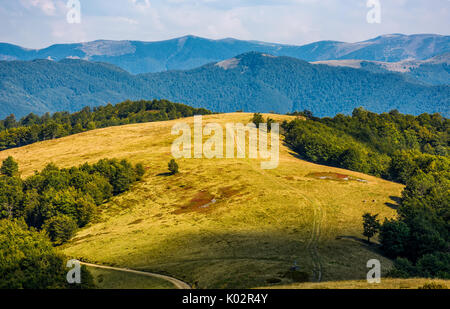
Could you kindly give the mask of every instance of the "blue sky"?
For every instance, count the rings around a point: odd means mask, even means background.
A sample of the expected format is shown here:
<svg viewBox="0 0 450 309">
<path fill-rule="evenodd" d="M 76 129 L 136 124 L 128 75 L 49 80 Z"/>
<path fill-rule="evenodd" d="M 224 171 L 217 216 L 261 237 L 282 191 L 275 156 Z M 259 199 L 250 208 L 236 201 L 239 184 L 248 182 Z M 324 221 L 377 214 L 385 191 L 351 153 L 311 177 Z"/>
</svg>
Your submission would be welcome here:
<svg viewBox="0 0 450 309">
<path fill-rule="evenodd" d="M 435 33 L 448 35 L 450 27 L 450 0 L 379 0 L 381 7 L 381 24 L 368 24 L 366 17 L 370 9 L 366 4 L 367 0 L 164 0 L 79 0 L 81 5 L 81 24 L 68 24 L 66 17 L 68 0 L 0 0 L 0 42 L 7 42 L 31 48 L 41 48 L 53 44 L 86 41 L 99 39 L 152 41 L 168 39 L 189 34 L 215 39 L 230 37 L 248 40 L 255 40 L 299 45 L 321 40 L 334 40 L 352 42 L 365 40 L 382 34 L 395 33 L 411 34 L 416 33 Z"/>
</svg>

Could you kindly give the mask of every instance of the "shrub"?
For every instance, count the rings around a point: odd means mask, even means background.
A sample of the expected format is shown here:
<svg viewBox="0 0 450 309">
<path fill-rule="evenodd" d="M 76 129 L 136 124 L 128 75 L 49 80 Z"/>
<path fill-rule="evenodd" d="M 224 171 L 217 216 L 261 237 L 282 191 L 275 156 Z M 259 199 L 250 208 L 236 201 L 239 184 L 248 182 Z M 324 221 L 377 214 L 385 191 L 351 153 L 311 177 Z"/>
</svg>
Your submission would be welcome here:
<svg viewBox="0 0 450 309">
<path fill-rule="evenodd" d="M 139 163 L 135 165 L 135 170 L 138 180 L 141 180 L 145 173 L 145 169 L 142 163 Z"/>
<path fill-rule="evenodd" d="M 65 215 L 58 215 L 46 221 L 43 228 L 47 233 L 51 241 L 56 245 L 62 245 L 73 237 L 78 227 L 76 222 L 70 217 Z"/>
<path fill-rule="evenodd" d="M 255 113 L 253 116 L 252 120 L 250 121 L 255 124 L 258 129 L 260 125 L 261 124 L 266 123 L 263 117 L 260 113 Z"/>
<path fill-rule="evenodd" d="M 179 167 L 175 160 L 173 159 L 169 162 L 168 167 L 168 168 L 172 175 L 174 175 L 178 173 L 179 171 Z"/>
<path fill-rule="evenodd" d="M 10 177 L 14 177 L 18 175 L 19 173 L 18 163 L 12 158 L 14 157 L 9 156 L 8 158 L 4 160 L 0 169 L 0 173 L 6 176 Z"/>
<path fill-rule="evenodd" d="M 414 277 L 416 274 L 416 269 L 412 263 L 412 262 L 405 258 L 397 258 L 394 262 L 394 268 L 388 272 L 388 277 L 397 278 L 405 278 Z"/>
<path fill-rule="evenodd" d="M 418 260 L 417 265 L 417 271 L 421 277 L 431 278 L 435 278 L 450 279 L 450 253 L 437 252 L 437 253 L 425 255 Z"/>
<path fill-rule="evenodd" d="M 417 288 L 420 290 L 429 290 L 433 289 L 444 290 L 449 288 L 446 285 L 433 282 L 432 282 L 424 284 L 422 287 Z"/>
<path fill-rule="evenodd" d="M 124 192 L 128 190 L 133 182 L 136 181 L 137 177 L 135 170 L 129 162 L 125 160 L 119 161 L 115 159 L 109 160 L 105 159 L 98 162 L 98 163 L 93 166 L 94 171 L 107 178 L 110 183 L 113 187 L 113 193 L 116 195 Z"/>
<path fill-rule="evenodd" d="M 450 253 L 437 252 L 433 254 L 428 254 L 423 256 L 418 260 L 416 264 L 407 259 L 403 258 L 398 258 L 394 263 L 394 267 L 388 275 L 392 277 L 403 278 L 415 277 L 434 278 L 450 279 Z"/>
</svg>

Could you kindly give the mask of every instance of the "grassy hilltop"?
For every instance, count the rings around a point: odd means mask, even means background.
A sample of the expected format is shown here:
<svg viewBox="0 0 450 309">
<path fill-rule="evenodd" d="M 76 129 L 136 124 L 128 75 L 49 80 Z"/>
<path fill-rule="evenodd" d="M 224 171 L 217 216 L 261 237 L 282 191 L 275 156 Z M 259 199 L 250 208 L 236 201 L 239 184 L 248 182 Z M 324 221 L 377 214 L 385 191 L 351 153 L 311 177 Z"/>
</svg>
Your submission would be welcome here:
<svg viewBox="0 0 450 309">
<path fill-rule="evenodd" d="M 167 177 L 167 164 L 172 157 L 170 147 L 176 137 L 170 134 L 172 126 L 179 122 L 193 123 L 193 118 L 172 121 L 131 125 L 102 129 L 0 152 L 0 160 L 11 155 L 19 162 L 23 176 L 28 176 L 51 161 L 61 167 L 68 167 L 105 158 L 127 159 L 134 163 L 142 162 L 147 170 L 143 180 L 126 193 L 103 206 L 98 220 L 79 232 L 75 238 L 63 247 L 63 252 L 72 257 L 95 263 L 129 268 L 171 275 L 198 288 L 252 288 L 274 284 L 289 285 L 294 282 L 286 274 L 296 260 L 300 271 L 308 275 L 310 281 L 364 280 L 367 272 L 366 264 L 369 259 L 380 259 L 384 273 L 392 266 L 391 261 L 381 256 L 377 250 L 362 241 L 362 215 L 367 212 L 379 213 L 381 218 L 395 216 L 395 198 L 400 196 L 403 186 L 367 175 L 305 162 L 299 159 L 283 144 L 280 149 L 280 166 L 273 170 L 261 170 L 259 160 L 241 159 L 188 159 L 176 160 L 180 166 L 180 174 Z M 205 116 L 203 123 L 249 122 L 252 114 L 236 113 L 232 114 Z M 273 119 L 281 121 L 290 117 L 270 114 Z"/>
</svg>

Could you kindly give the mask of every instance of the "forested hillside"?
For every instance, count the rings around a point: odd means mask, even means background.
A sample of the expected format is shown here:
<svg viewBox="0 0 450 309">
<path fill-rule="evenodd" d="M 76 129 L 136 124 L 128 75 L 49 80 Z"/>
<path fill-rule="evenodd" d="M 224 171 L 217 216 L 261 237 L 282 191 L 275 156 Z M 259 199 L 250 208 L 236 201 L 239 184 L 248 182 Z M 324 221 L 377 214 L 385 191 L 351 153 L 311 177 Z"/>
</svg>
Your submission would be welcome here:
<svg viewBox="0 0 450 309">
<path fill-rule="evenodd" d="M 65 110 L 71 112 L 79 110 L 85 106 L 98 106 L 127 100 L 156 99 L 161 98 L 184 103 L 197 108 L 202 107 L 218 112 L 232 112 L 239 110 L 250 112 L 268 112 L 272 111 L 283 113 L 307 109 L 320 116 L 332 116 L 338 113 L 350 114 L 354 108 L 361 106 L 375 112 L 386 112 L 392 109 L 397 109 L 402 113 L 419 114 L 425 112 L 439 112 L 444 115 L 449 115 L 450 97 L 450 86 L 427 86 L 408 82 L 401 76 L 394 74 L 378 74 L 350 68 L 332 67 L 325 65 L 314 65 L 293 58 L 272 56 L 258 53 L 248 53 L 222 62 L 210 64 L 190 71 L 174 71 L 133 76 L 118 68 L 106 64 L 94 63 L 78 60 L 64 60 L 60 62 L 41 60 L 29 62 L 0 62 L 0 116 L 5 117 L 13 112 L 19 118 L 31 112 L 40 114 Z"/>
<path fill-rule="evenodd" d="M 398 182 L 405 183 L 420 170 L 426 173 L 437 171 L 448 171 L 450 167 L 450 162 L 448 158 L 450 142 L 450 120 L 438 114 L 423 114 L 419 116 L 404 115 L 395 110 L 382 114 L 377 114 L 358 108 L 353 111 L 352 116 L 347 116 L 339 114 L 333 118 L 316 118 L 310 112 L 294 113 L 308 117 L 307 121 L 298 120 L 283 124 L 287 143 L 306 160 L 322 164 L 334 166 L 370 174 Z"/>
<path fill-rule="evenodd" d="M 339 113 L 350 114 L 354 108 L 361 106 L 375 112 L 387 112 L 395 107 L 404 113 L 419 114 L 423 112 L 440 112 L 448 115 L 450 103 L 450 86 L 429 87 L 406 82 L 402 77 L 394 74 L 376 74 L 349 68 L 332 67 L 324 65 L 312 65 L 303 61 L 286 57 L 278 57 L 257 53 L 248 53 L 216 64 L 212 64 L 193 70 L 184 72 L 180 71 L 143 75 L 144 80 L 165 96 L 173 100 L 180 98 L 189 105 L 200 106 L 219 112 L 228 112 L 239 110 L 250 112 L 268 112 L 273 111 L 283 113 L 299 110 L 308 109 L 321 116 L 330 116 Z"/>
<path fill-rule="evenodd" d="M 94 165 L 85 164 L 67 169 L 61 169 L 50 163 L 40 172 L 36 171 L 34 175 L 22 180 L 20 176 L 18 163 L 11 156 L 3 161 L 0 171 L 0 247 L 2 254 L 2 263 L 0 263 L 0 289 L 42 289 L 71 288 L 66 279 L 67 270 L 66 266 L 67 258 L 52 247 L 62 245 L 75 235 L 78 229 L 85 226 L 99 215 L 99 207 L 113 197 L 127 191 L 137 181 L 141 179 L 145 172 L 142 164 L 133 165 L 126 160 L 101 160 Z M 77 288 L 93 288 L 92 278 L 83 267 L 83 283 Z"/>
<path fill-rule="evenodd" d="M 109 102 L 116 103 L 129 99 L 157 98 L 156 93 L 148 90 L 146 96 L 142 91 L 143 87 L 136 77 L 119 68 L 108 64 L 88 62 L 68 59 L 58 62 L 43 60 L 37 60 L 29 62 L 0 62 L 0 117 L 5 117 L 10 114 L 15 114 L 18 118 L 31 113 L 41 115 L 47 112 L 53 112 L 64 111 L 75 112 L 86 106 L 95 106 L 104 105 Z"/>
</svg>

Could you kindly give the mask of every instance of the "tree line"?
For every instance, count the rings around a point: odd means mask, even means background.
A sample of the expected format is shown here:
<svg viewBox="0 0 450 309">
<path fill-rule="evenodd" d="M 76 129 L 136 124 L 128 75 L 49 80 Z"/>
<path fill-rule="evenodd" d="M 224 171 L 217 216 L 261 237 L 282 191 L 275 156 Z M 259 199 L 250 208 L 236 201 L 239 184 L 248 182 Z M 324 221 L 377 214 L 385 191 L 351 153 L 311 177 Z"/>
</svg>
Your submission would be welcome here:
<svg viewBox="0 0 450 309">
<path fill-rule="evenodd" d="M 426 174 L 422 172 L 410 179 L 402 195 L 397 212 L 397 219 L 386 219 L 382 224 L 378 219 L 378 215 L 372 215 L 368 213 L 363 216 L 364 234 L 369 240 L 378 233 L 382 251 L 389 257 L 395 260 L 394 267 L 388 274 L 392 277 L 406 278 L 411 277 L 421 277 L 450 279 L 450 259 L 449 248 L 450 190 L 449 171 L 443 171 L 439 173 Z"/>
<path fill-rule="evenodd" d="M 47 113 L 41 116 L 32 113 L 18 120 L 13 115 L 7 116 L 4 120 L 0 120 L 0 151 L 12 148 L 28 145 L 36 142 L 54 139 L 95 129 L 129 124 L 170 120 L 197 115 L 207 115 L 213 113 L 205 109 L 199 108 L 200 109 L 177 103 L 173 103 L 166 100 L 160 100 L 146 101 L 142 100 L 140 101 L 127 101 L 114 105 L 109 104 L 105 106 L 91 108 L 87 107 L 76 113 L 71 114 L 67 112 L 58 112 L 51 115 Z"/>
<path fill-rule="evenodd" d="M 287 144 L 306 160 L 321 164 L 362 172 L 404 184 L 420 171 L 427 173 L 437 172 L 450 169 L 449 153 L 450 131 L 450 120 L 438 114 L 423 114 L 419 116 L 403 115 L 397 111 L 381 114 L 373 113 L 360 108 L 354 110 L 352 116 L 347 116 L 339 114 L 333 118 L 317 118 L 307 111 L 291 114 L 304 117 L 306 121 L 298 119 L 290 122 L 284 122 L 282 126 Z"/>
</svg>

